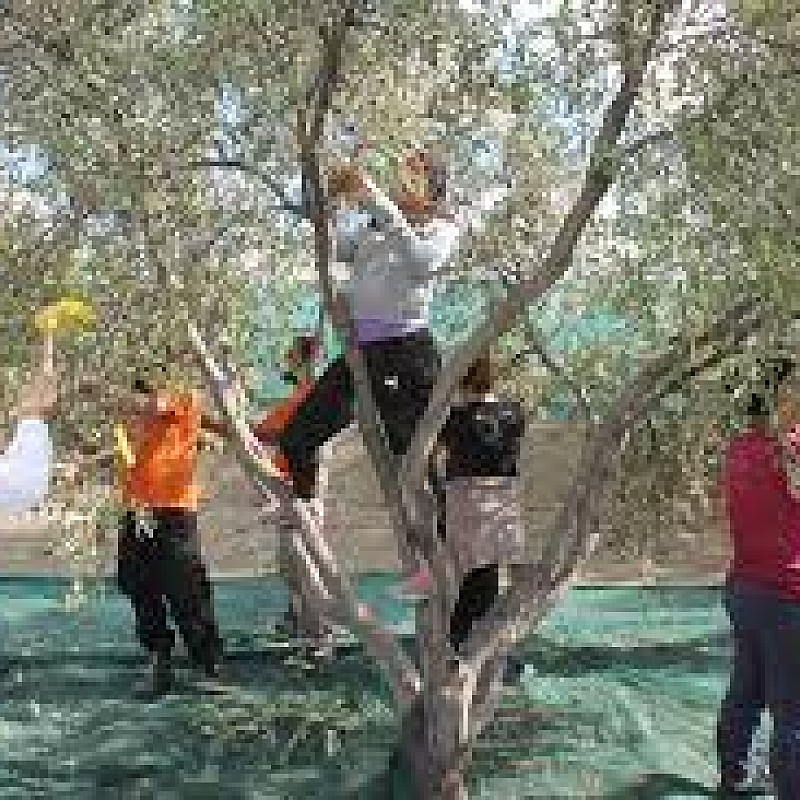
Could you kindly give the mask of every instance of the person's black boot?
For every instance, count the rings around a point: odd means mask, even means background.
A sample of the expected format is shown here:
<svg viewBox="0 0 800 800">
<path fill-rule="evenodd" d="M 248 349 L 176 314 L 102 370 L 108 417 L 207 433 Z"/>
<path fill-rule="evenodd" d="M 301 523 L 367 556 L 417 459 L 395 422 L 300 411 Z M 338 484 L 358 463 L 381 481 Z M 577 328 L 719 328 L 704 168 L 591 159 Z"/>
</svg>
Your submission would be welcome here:
<svg viewBox="0 0 800 800">
<path fill-rule="evenodd" d="M 220 656 L 216 656 L 204 659 L 197 663 L 196 666 L 200 673 L 200 677 L 196 684 L 199 689 L 212 693 L 219 692 L 223 692 L 230 688 L 231 684 L 230 676 Z"/>
<path fill-rule="evenodd" d="M 152 653 L 147 669 L 147 675 L 135 686 L 135 694 L 145 699 L 156 699 L 168 693 L 172 690 L 174 682 L 171 653 Z"/>
</svg>

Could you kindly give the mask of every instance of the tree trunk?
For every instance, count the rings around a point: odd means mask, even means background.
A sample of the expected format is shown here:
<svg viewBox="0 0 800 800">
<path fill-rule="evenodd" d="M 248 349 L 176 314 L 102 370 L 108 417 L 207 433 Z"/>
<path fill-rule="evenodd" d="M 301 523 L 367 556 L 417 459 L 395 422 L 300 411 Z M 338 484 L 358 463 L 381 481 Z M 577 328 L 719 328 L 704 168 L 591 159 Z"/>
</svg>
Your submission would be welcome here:
<svg viewBox="0 0 800 800">
<path fill-rule="evenodd" d="M 423 680 L 423 691 L 402 719 L 400 735 L 400 763 L 409 779 L 415 800 L 466 800 L 465 770 L 470 760 L 469 729 L 472 693 L 464 690 L 455 660 L 446 639 L 446 626 L 449 619 L 449 605 L 444 598 L 433 597 L 417 610 L 417 645 L 419 649 L 419 667 Z"/>
<path fill-rule="evenodd" d="M 279 572 L 286 582 L 288 590 L 288 610 L 287 619 L 295 635 L 315 641 L 319 647 L 327 644 L 332 628 L 333 621 L 330 613 L 335 602 L 326 590 L 323 581 L 311 563 L 304 563 L 291 539 L 298 534 L 292 517 L 282 516 L 279 521 L 278 530 L 278 550 L 277 557 Z"/>
<path fill-rule="evenodd" d="M 460 704 L 455 704 L 447 694 L 442 694 L 433 708 L 426 710 L 425 701 L 421 698 L 411 707 L 404 717 L 401 726 L 397 766 L 398 774 L 404 778 L 403 787 L 414 800 L 468 800 L 465 773 L 471 757 L 460 744 L 458 733 L 458 720 L 461 710 Z"/>
</svg>

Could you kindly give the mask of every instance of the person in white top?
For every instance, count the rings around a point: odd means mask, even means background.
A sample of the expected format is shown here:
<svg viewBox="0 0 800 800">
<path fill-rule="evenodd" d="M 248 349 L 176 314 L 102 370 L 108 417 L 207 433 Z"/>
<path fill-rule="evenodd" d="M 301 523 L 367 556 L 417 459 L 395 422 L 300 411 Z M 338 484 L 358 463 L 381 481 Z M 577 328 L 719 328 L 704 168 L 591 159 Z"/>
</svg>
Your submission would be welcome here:
<svg viewBox="0 0 800 800">
<path fill-rule="evenodd" d="M 56 378 L 52 370 L 42 366 L 28 385 L 23 388 L 16 411 L 16 430 L 10 442 L 0 457 L 0 512 L 17 512 L 27 510 L 43 500 L 48 490 L 52 465 L 53 449 L 47 422 L 54 409 L 57 398 Z"/>
<path fill-rule="evenodd" d="M 332 169 L 328 175 L 328 195 L 338 206 L 334 227 L 336 261 L 349 265 L 349 274 L 331 312 L 341 319 L 345 299 L 355 324 L 356 344 L 362 352 L 388 446 L 394 455 L 402 456 L 410 444 L 418 419 L 423 414 L 440 367 L 440 357 L 430 329 L 428 308 L 433 281 L 449 268 L 464 234 L 479 223 L 480 217 L 507 194 L 506 186 L 486 192 L 475 207 L 452 214 L 446 212 L 447 180 L 445 165 L 428 151 L 413 150 L 400 161 L 400 188 L 393 202 L 361 171 L 350 164 Z M 312 497 L 316 481 L 319 449 L 325 442 L 352 422 L 354 386 L 344 355 L 330 364 L 276 442 L 289 466 L 295 491 L 302 497 Z M 355 209 L 362 210 L 358 224 L 352 225 Z"/>
</svg>

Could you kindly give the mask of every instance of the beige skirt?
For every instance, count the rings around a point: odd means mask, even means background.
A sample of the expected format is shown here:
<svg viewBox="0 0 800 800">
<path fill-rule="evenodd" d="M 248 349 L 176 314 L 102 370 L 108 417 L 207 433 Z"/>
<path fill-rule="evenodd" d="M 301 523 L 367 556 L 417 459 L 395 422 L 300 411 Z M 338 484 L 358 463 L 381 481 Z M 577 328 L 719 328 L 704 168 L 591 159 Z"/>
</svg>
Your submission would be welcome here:
<svg viewBox="0 0 800 800">
<path fill-rule="evenodd" d="M 522 481 L 518 478 L 462 478 L 448 481 L 445 488 L 446 546 L 459 574 L 463 575 L 473 569 L 495 563 L 504 564 L 525 562 L 525 535 L 522 514 Z"/>
</svg>

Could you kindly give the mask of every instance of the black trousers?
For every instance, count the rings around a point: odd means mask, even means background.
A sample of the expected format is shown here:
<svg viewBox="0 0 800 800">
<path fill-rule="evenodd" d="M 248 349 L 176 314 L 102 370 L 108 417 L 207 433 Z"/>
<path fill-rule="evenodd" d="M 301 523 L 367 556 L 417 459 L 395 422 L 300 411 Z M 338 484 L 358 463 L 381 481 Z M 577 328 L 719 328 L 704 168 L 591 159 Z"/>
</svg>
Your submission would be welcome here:
<svg viewBox="0 0 800 800">
<path fill-rule="evenodd" d="M 150 653 L 168 654 L 174 646 L 175 634 L 168 622 L 170 614 L 186 645 L 193 663 L 200 665 L 211 665 L 221 656 L 221 643 L 214 615 L 212 589 L 201 553 L 195 512 L 176 509 L 159 509 L 152 512 L 153 525 L 146 528 L 139 524 L 133 511 L 126 513 L 121 520 L 118 554 L 117 576 L 119 588 L 131 601 L 135 616 L 137 636 L 142 646 Z"/>
<path fill-rule="evenodd" d="M 459 589 L 459 594 L 452 612 L 449 625 L 449 641 L 454 650 L 458 653 L 461 646 L 467 639 L 474 623 L 486 614 L 494 604 L 499 594 L 499 568 L 497 563 L 472 570 L 463 579 Z"/>
<path fill-rule="evenodd" d="M 397 456 L 403 455 L 409 447 L 418 421 L 424 412 L 437 377 L 441 361 L 433 336 L 425 330 L 388 340 L 360 345 L 389 450 Z M 278 445 L 288 460 L 293 476 L 308 475 L 310 471 L 316 472 L 319 450 L 326 441 L 349 425 L 354 419 L 353 402 L 355 388 L 350 370 L 343 355 L 330 364 L 291 421 L 278 437 Z"/>
<path fill-rule="evenodd" d="M 490 564 L 472 570 L 462 578 L 457 599 L 450 617 L 448 636 L 452 648 L 458 653 L 462 644 L 466 641 L 474 624 L 489 611 L 499 596 L 499 564 Z M 436 484 L 437 510 L 437 533 L 443 542 L 446 538 L 445 488 L 442 481 Z"/>
<path fill-rule="evenodd" d="M 769 758 L 770 769 L 774 782 L 776 800 L 794 800 L 800 796 L 800 602 L 781 596 L 774 590 L 752 586 L 730 579 L 725 587 L 724 604 L 730 618 L 734 648 L 732 674 L 727 694 L 722 703 L 717 729 L 717 747 L 721 779 L 728 788 L 746 778 L 746 765 L 753 738 L 760 724 L 762 710 L 769 709 L 773 724 Z"/>
</svg>

